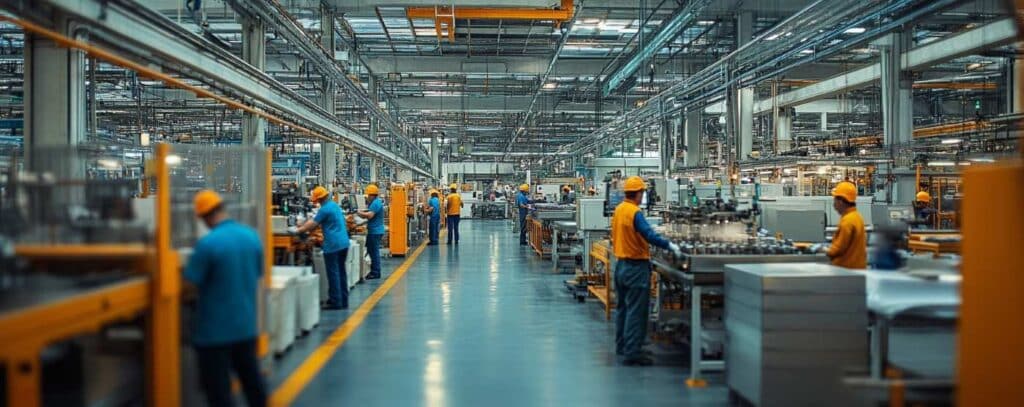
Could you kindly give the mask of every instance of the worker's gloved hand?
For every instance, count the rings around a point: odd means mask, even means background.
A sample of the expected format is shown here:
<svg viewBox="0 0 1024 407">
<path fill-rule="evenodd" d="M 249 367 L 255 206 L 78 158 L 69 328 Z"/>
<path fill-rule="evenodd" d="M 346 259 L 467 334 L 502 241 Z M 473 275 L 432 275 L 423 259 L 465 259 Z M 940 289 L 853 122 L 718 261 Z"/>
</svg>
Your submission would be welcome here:
<svg viewBox="0 0 1024 407">
<path fill-rule="evenodd" d="M 287 233 L 291 235 L 295 235 L 298 234 L 298 228 L 295 226 L 289 226 L 287 229 Z"/>
<path fill-rule="evenodd" d="M 820 244 L 814 244 L 809 247 L 809 251 L 812 253 L 819 253 L 827 251 L 827 246 L 819 243 Z"/>
<path fill-rule="evenodd" d="M 673 242 L 669 242 L 669 248 L 672 252 L 675 257 L 680 258 L 681 258 L 683 254 L 679 245 Z"/>
<path fill-rule="evenodd" d="M 353 217 L 353 221 L 355 225 L 360 226 L 367 223 L 369 221 L 368 220 L 360 216 L 357 215 Z"/>
</svg>

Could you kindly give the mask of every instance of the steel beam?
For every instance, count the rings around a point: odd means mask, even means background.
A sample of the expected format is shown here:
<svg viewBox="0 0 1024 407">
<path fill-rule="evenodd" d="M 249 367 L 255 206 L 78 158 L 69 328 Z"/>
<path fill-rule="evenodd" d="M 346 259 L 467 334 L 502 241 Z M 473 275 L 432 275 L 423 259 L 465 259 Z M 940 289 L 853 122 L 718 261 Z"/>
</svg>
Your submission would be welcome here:
<svg viewBox="0 0 1024 407">
<path fill-rule="evenodd" d="M 638 71 L 642 64 L 653 56 L 669 42 L 674 39 L 695 21 L 697 17 L 712 0 L 695 0 L 689 2 L 665 21 L 647 44 L 643 44 L 642 48 L 633 53 L 621 66 L 611 73 L 602 86 L 602 94 L 607 95 L 613 92 L 628 78 Z"/>
<path fill-rule="evenodd" d="M 1010 43 L 1016 38 L 1016 29 L 1013 19 L 1006 18 L 935 41 L 903 53 L 901 58 L 903 70 L 918 70 L 939 64 L 961 56 L 968 55 L 986 49 Z M 779 107 L 794 106 L 849 91 L 869 85 L 881 79 L 882 71 L 880 62 L 814 83 L 802 88 L 778 95 L 775 102 Z M 773 102 L 770 98 L 755 102 L 755 114 L 771 112 Z"/>
<path fill-rule="evenodd" d="M 41 0 L 28 3 L 13 4 L 5 2 L 0 7 L 13 13 L 43 24 L 49 24 L 46 8 L 51 7 L 74 16 L 91 27 L 91 39 L 100 39 L 112 49 L 125 56 L 172 67 L 190 77 L 203 80 L 220 89 L 229 89 L 228 94 L 257 108 L 281 113 L 291 120 L 316 130 L 326 139 L 346 144 L 422 174 L 429 174 L 421 167 L 369 140 L 354 129 L 336 119 L 310 100 L 298 94 L 266 74 L 261 72 L 229 52 L 176 24 L 159 13 L 137 3 L 128 1 L 92 0 Z"/>
<path fill-rule="evenodd" d="M 278 3 L 271 0 L 226 0 L 234 9 L 243 14 L 258 15 L 266 21 L 274 31 L 281 35 L 305 57 L 306 61 L 312 63 L 320 72 L 329 77 L 344 90 L 346 95 L 354 99 L 356 104 L 364 108 L 371 120 L 376 120 L 391 133 L 396 135 L 415 152 L 422 165 L 429 159 L 426 153 L 407 137 L 404 130 L 398 122 L 374 102 L 360 85 L 355 83 L 334 60 L 334 50 L 327 50 L 308 36 L 302 27 L 288 14 L 286 9 Z"/>
</svg>

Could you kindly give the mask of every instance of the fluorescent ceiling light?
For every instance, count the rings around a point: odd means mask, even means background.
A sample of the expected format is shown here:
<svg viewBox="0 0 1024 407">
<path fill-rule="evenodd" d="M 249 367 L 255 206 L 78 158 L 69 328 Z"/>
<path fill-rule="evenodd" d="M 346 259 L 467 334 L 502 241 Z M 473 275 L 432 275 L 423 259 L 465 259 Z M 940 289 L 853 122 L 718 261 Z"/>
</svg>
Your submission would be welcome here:
<svg viewBox="0 0 1024 407">
<path fill-rule="evenodd" d="M 602 22 L 603 22 L 603 20 L 599 18 L 587 18 L 589 19 L 584 19 L 583 22 L 587 24 L 598 24 Z"/>
<path fill-rule="evenodd" d="M 981 67 L 981 63 L 972 63 L 968 65 L 967 66 L 967 70 L 973 70 L 977 69 Z"/>
<path fill-rule="evenodd" d="M 696 23 L 699 25 L 710 25 L 714 23 L 714 21 L 712 20 L 701 20 Z"/>
<path fill-rule="evenodd" d="M 957 139 L 943 139 L 941 142 L 941 144 L 957 144 L 961 142 L 963 140 Z"/>
<path fill-rule="evenodd" d="M 168 165 L 177 165 L 181 163 L 182 162 L 182 158 L 180 156 L 171 154 L 173 155 L 167 155 L 165 159 L 165 163 Z"/>
<path fill-rule="evenodd" d="M 810 49 L 807 49 L 800 51 L 800 54 L 812 54 L 814 51 Z"/>
<path fill-rule="evenodd" d="M 552 89 L 557 88 L 558 84 L 554 82 L 548 82 L 543 85 L 543 88 L 548 89 Z"/>
<path fill-rule="evenodd" d="M 996 161 L 992 158 L 978 157 L 980 158 L 970 158 L 969 161 L 983 163 L 991 163 Z"/>
<path fill-rule="evenodd" d="M 850 34 L 859 34 L 863 33 L 867 30 L 866 29 L 862 27 L 854 27 L 845 31 L 845 33 Z"/>
<path fill-rule="evenodd" d="M 927 163 L 930 166 L 954 166 L 955 164 L 954 162 L 950 161 L 935 161 Z"/>
</svg>

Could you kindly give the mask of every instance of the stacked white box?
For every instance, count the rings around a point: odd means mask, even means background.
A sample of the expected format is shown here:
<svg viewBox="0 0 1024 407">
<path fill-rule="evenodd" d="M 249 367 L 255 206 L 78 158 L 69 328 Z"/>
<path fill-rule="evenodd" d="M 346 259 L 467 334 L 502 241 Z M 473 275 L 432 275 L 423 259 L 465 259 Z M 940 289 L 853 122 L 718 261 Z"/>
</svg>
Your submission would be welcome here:
<svg viewBox="0 0 1024 407">
<path fill-rule="evenodd" d="M 296 296 L 296 333 L 302 333 L 310 330 L 319 322 L 320 308 L 319 276 L 314 274 L 311 266 L 274 266 L 272 274 L 275 276 L 292 277 L 292 283 L 295 287 Z"/>
<path fill-rule="evenodd" d="M 271 338 L 271 347 L 275 354 L 281 354 L 291 346 L 296 336 L 296 327 L 297 301 L 293 276 L 272 276 L 269 294 L 267 321 L 268 330 Z"/>
<path fill-rule="evenodd" d="M 727 343 L 726 348 L 726 377 L 729 387 L 755 405 L 775 406 L 836 405 L 837 400 L 851 400 L 841 395 L 848 390 L 842 383 L 844 369 L 866 369 L 868 358 L 866 292 L 864 276 L 852 271 L 824 264 L 801 263 L 727 265 L 725 282 Z"/>
</svg>

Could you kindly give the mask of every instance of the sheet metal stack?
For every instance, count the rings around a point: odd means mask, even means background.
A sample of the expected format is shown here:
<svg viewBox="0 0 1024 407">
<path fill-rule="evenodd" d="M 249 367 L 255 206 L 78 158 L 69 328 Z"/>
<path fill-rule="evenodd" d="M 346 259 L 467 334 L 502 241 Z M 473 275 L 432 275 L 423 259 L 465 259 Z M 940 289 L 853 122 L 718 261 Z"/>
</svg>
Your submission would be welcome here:
<svg viewBox="0 0 1024 407">
<path fill-rule="evenodd" d="M 868 360 L 867 315 L 864 276 L 845 269 L 823 264 L 799 263 L 779 263 L 775 264 L 744 264 L 727 266 L 725 284 L 727 344 L 726 352 L 727 382 L 730 389 L 755 405 L 772 406 L 836 405 L 836 400 L 849 400 L 840 379 L 848 368 L 865 369 Z"/>
</svg>

